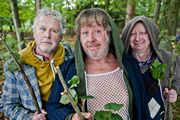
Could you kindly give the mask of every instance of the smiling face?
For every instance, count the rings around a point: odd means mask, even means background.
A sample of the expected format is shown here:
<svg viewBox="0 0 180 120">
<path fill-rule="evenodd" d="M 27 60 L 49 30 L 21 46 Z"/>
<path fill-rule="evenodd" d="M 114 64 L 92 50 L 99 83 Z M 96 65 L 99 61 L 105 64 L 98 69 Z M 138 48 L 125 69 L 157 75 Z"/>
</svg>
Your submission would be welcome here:
<svg viewBox="0 0 180 120">
<path fill-rule="evenodd" d="M 84 50 L 88 58 L 89 57 L 90 59 L 97 60 L 102 59 L 106 57 L 109 51 L 109 40 L 107 36 L 106 32 L 103 26 L 101 25 L 103 24 L 96 24 L 98 23 L 94 21 L 89 24 L 85 24 L 81 25 L 80 34 L 81 43 Z"/>
<path fill-rule="evenodd" d="M 58 20 L 57 20 L 54 18 L 47 16 L 44 15 L 40 17 L 37 22 L 34 33 L 34 36 L 36 44 L 36 50 L 35 50 L 37 54 L 42 55 L 45 53 L 52 54 L 54 54 L 58 46 L 60 41 L 61 41 L 60 36 L 60 26 Z"/>
<path fill-rule="evenodd" d="M 133 50 L 133 52 L 137 52 L 137 53 L 150 51 L 150 41 L 148 33 L 147 34 L 146 29 L 144 25 L 140 22 L 138 22 L 134 27 L 131 33 L 130 40 L 130 45 Z"/>
</svg>

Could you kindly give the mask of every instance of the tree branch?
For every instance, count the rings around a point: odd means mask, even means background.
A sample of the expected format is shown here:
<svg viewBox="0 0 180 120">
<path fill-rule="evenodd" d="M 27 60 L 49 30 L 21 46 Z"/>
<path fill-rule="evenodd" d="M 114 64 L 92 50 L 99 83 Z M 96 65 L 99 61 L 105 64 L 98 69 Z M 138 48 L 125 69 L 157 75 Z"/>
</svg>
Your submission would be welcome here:
<svg viewBox="0 0 180 120">
<path fill-rule="evenodd" d="M 64 90 L 63 94 L 67 95 L 69 101 L 72 105 L 74 109 L 79 116 L 81 120 L 84 120 L 84 118 L 81 113 L 79 109 L 72 96 L 70 93 L 66 84 L 66 82 L 65 82 L 60 69 L 59 70 L 59 66 L 57 67 L 56 68 L 57 72 L 61 82 L 64 88 Z"/>
<path fill-rule="evenodd" d="M 22 75 L 30 91 L 34 104 L 36 108 L 36 111 L 39 113 L 41 113 L 37 100 L 35 94 L 31 85 L 28 78 L 25 73 L 22 66 L 21 66 L 16 57 L 10 49 L 6 43 L 6 35 L 7 35 L 6 31 L 4 31 L 2 37 L 0 37 L 0 41 L 2 41 L 3 45 L 4 45 L 10 54 L 13 58 Z"/>
</svg>

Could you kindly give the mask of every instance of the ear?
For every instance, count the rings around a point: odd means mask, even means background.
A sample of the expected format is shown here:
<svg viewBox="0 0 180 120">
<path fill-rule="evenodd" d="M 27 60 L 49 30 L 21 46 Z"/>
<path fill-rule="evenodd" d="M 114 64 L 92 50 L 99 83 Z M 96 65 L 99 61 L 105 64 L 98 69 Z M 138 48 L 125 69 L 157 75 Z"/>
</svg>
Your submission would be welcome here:
<svg viewBox="0 0 180 120">
<path fill-rule="evenodd" d="M 63 34 L 60 34 L 59 36 L 60 42 L 61 42 L 63 38 Z"/>
</svg>

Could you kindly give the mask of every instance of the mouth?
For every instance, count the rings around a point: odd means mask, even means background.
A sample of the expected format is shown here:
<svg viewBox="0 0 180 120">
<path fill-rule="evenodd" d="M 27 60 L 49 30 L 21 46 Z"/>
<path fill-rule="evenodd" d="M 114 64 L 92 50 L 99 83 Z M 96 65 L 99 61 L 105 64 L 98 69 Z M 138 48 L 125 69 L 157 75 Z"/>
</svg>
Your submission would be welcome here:
<svg viewBox="0 0 180 120">
<path fill-rule="evenodd" d="M 93 45 L 88 45 L 87 48 L 93 50 L 97 49 L 100 45 L 101 44 L 95 44 Z"/>
<path fill-rule="evenodd" d="M 145 42 L 136 42 L 133 44 L 138 45 L 143 44 Z"/>
<path fill-rule="evenodd" d="M 44 42 L 40 42 L 43 44 L 53 44 L 49 41 L 42 41 Z"/>
<path fill-rule="evenodd" d="M 44 43 L 52 43 L 50 42 L 41 42 Z"/>
</svg>

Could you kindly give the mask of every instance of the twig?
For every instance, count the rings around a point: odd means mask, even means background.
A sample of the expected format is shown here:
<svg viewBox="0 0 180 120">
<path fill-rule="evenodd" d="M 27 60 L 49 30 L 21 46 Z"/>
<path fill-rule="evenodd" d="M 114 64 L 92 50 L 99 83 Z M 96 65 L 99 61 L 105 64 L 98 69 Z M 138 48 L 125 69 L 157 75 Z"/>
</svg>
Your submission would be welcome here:
<svg viewBox="0 0 180 120">
<path fill-rule="evenodd" d="M 56 68 L 57 72 L 61 82 L 64 88 L 64 92 L 62 92 L 66 95 L 67 95 L 69 101 L 72 105 L 74 109 L 79 116 L 81 120 L 84 120 L 84 118 L 81 113 L 79 109 L 72 96 L 70 93 L 66 84 L 66 82 L 65 82 L 60 69 L 59 70 L 59 66 L 57 67 Z"/>
<path fill-rule="evenodd" d="M 172 41 L 171 46 L 171 61 L 169 69 L 168 84 L 168 89 L 171 90 L 172 86 L 172 80 L 173 76 L 177 73 L 173 73 L 173 68 L 175 57 L 174 53 L 175 53 L 177 46 L 176 47 Z M 171 120 L 172 118 L 171 117 L 172 109 L 172 105 L 168 100 L 167 102 L 167 120 Z"/>
<path fill-rule="evenodd" d="M 6 34 L 7 36 L 6 30 L 3 34 L 2 38 L 0 38 L 0 42 L 1 40 L 2 42 L 10 54 L 13 58 L 19 69 L 22 74 L 23 77 L 30 91 L 34 104 L 36 108 L 36 111 L 39 113 L 37 114 L 41 113 L 37 100 L 35 94 L 31 85 L 28 78 L 24 72 L 23 68 L 18 61 L 16 57 L 9 48 L 7 44 L 6 43 L 5 38 L 6 40 Z"/>
</svg>

